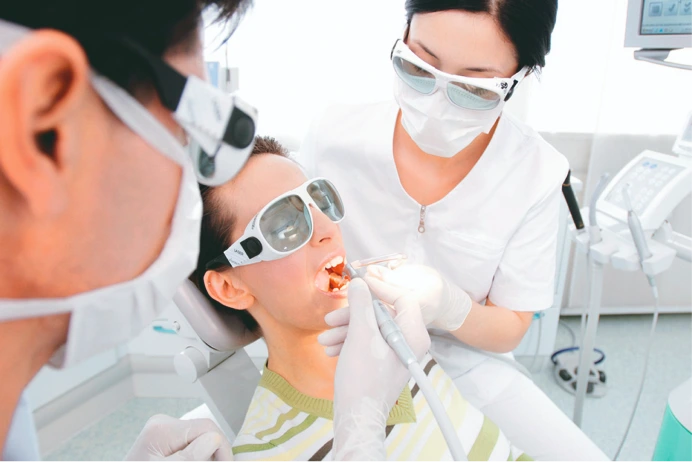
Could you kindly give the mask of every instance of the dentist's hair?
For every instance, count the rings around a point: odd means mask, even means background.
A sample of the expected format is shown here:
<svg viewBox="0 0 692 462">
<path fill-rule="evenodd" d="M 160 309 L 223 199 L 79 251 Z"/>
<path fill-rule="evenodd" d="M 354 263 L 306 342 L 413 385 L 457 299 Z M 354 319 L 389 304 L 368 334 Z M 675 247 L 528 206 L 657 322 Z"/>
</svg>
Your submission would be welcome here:
<svg viewBox="0 0 692 462">
<path fill-rule="evenodd" d="M 555 26 L 558 6 L 557 0 L 406 0 L 405 8 L 409 26 L 414 15 L 419 14 L 452 10 L 461 10 L 473 13 L 486 13 L 493 17 L 508 38 L 514 46 L 517 53 L 519 68 L 527 67 L 534 70 L 545 66 L 545 57 L 551 50 L 551 35 Z"/>
<path fill-rule="evenodd" d="M 236 223 L 236 218 L 228 207 L 217 194 L 218 190 L 224 186 L 212 187 L 199 184 L 203 202 L 203 214 L 200 239 L 200 250 L 196 269 L 190 279 L 213 305 L 218 309 L 228 312 L 229 308 L 214 300 L 207 291 L 204 282 L 204 277 L 207 263 L 222 254 L 232 244 L 231 235 Z M 277 155 L 290 158 L 289 152 L 275 138 L 257 136 L 250 157 L 261 155 Z M 256 320 L 245 310 L 233 310 L 250 331 L 259 334 L 260 329 Z M 224 271 L 231 267 L 225 266 L 208 271 Z"/>
<path fill-rule="evenodd" d="M 32 0 L 2 0 L 0 4 L 0 18 L 33 29 L 54 29 L 65 33 L 76 39 L 84 49 L 92 67 L 140 98 L 147 97 L 151 79 L 146 66 L 136 57 L 111 44 L 114 39 L 130 39 L 155 55 L 161 57 L 167 53 L 179 51 L 185 52 L 198 45 L 198 28 L 202 22 L 202 13 L 214 13 L 207 18 L 228 25 L 228 36 L 252 4 L 252 0 Z"/>
</svg>

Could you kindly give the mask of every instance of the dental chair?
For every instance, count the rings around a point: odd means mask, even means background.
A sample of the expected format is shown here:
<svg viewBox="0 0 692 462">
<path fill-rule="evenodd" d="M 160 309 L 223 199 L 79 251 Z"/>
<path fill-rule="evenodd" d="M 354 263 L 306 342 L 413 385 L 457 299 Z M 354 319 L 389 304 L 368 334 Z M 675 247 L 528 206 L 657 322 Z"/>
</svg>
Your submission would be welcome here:
<svg viewBox="0 0 692 462">
<path fill-rule="evenodd" d="M 240 430 L 252 397 L 260 379 L 260 372 L 243 348 L 259 338 L 247 329 L 238 318 L 225 314 L 214 307 L 190 280 L 186 280 L 176 293 L 174 300 L 182 316 L 178 319 L 170 319 L 172 327 L 178 336 L 186 340 L 187 346 L 174 357 L 174 364 L 177 374 L 186 381 L 197 385 L 206 404 L 182 417 L 186 418 L 211 417 L 219 426 L 231 443 Z"/>
</svg>

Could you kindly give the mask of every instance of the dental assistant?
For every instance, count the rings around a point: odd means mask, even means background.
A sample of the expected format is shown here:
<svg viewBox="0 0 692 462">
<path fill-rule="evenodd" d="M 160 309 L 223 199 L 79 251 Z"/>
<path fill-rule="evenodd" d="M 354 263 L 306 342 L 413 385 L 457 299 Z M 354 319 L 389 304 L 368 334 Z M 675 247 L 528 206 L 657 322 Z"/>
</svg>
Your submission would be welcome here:
<svg viewBox="0 0 692 462">
<path fill-rule="evenodd" d="M 568 161 L 529 127 L 502 110 L 526 76 L 544 67 L 557 14 L 557 0 L 406 0 L 407 25 L 402 38 L 392 42 L 391 59 L 395 101 L 363 105 L 330 107 L 315 121 L 300 150 L 311 174 L 328 177 L 337 185 L 351 214 L 341 227 L 350 260 L 403 251 L 416 265 L 374 274 L 369 283 L 374 292 L 412 290 L 418 295 L 432 338 L 432 354 L 453 379 L 463 395 L 501 428 L 511 441 L 534 458 L 552 460 L 608 460 L 604 453 L 530 380 L 509 365 L 466 347 L 508 354 L 519 344 L 531 323 L 533 313 L 552 307 L 561 184 L 568 171 Z"/>
</svg>

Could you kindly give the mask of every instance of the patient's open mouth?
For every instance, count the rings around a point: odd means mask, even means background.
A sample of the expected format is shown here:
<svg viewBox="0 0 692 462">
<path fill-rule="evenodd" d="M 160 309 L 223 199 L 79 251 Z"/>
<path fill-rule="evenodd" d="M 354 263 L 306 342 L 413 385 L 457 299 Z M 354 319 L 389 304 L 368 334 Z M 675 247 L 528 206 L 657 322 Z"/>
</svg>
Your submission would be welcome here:
<svg viewBox="0 0 692 462">
<path fill-rule="evenodd" d="M 316 278 L 316 284 L 319 289 L 325 292 L 340 292 L 346 290 L 350 280 L 348 275 L 344 274 L 345 261 L 342 256 L 336 256 L 326 263 L 323 269 L 318 274 Z"/>
</svg>

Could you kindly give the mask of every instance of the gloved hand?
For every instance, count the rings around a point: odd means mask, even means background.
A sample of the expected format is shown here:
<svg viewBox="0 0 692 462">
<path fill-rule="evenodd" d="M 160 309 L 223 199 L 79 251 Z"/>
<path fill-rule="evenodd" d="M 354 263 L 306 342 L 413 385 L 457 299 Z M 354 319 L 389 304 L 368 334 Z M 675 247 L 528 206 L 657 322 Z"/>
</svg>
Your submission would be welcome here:
<svg viewBox="0 0 692 462">
<path fill-rule="evenodd" d="M 384 444 L 386 422 L 390 411 L 410 378 L 410 373 L 382 338 L 375 317 L 370 291 L 364 281 L 356 279 L 349 284 L 348 295 L 350 308 L 341 309 L 326 315 L 325 321 L 336 328 L 321 334 L 318 341 L 326 347 L 331 355 L 340 354 L 335 377 L 334 404 L 334 460 L 386 460 Z M 430 340 L 417 303 L 413 297 L 402 296 L 395 300 L 382 300 L 393 305 L 395 313 L 394 320 L 399 326 L 416 357 L 421 360 L 430 347 Z"/>
<path fill-rule="evenodd" d="M 155 415 L 148 420 L 133 446 L 128 453 L 125 460 L 152 461 L 156 460 L 177 461 L 195 461 L 218 460 L 229 461 L 233 460 L 231 445 L 216 424 L 209 419 L 180 420 L 166 415 Z"/>
<path fill-rule="evenodd" d="M 382 299 L 396 299 L 406 293 L 412 292 L 419 303 L 426 325 L 451 332 L 460 328 L 466 319 L 472 307 L 472 299 L 465 291 L 447 280 L 435 269 L 423 265 L 405 264 L 393 269 L 380 266 L 369 266 L 365 279 L 374 294 Z"/>
</svg>

